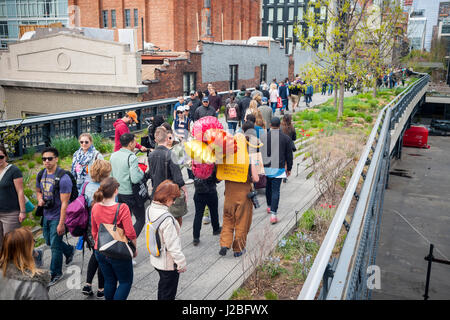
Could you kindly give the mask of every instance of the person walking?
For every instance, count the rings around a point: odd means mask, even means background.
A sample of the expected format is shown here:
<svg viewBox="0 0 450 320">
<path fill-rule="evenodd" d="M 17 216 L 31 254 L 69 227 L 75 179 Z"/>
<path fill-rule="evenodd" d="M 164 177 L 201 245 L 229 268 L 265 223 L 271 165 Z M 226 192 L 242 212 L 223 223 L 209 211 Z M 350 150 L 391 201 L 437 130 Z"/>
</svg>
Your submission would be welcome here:
<svg viewBox="0 0 450 320">
<path fill-rule="evenodd" d="M 132 224 L 131 213 L 126 203 L 117 203 L 115 199 L 119 194 L 119 183 L 114 177 L 108 177 L 102 181 L 99 188 L 94 194 L 94 203 L 91 216 L 92 236 L 95 242 L 94 251 L 95 256 L 104 277 L 104 292 L 105 300 L 126 300 L 130 292 L 133 281 L 133 267 L 131 258 L 125 260 L 108 257 L 100 252 L 98 246 L 98 237 L 99 229 L 101 224 L 113 224 L 115 220 L 118 227 L 123 230 L 126 237 L 133 245 L 136 249 L 137 236 L 134 228 Z M 133 257 L 137 257 L 137 250 L 133 253 Z"/>
<path fill-rule="evenodd" d="M 252 182 L 258 182 L 259 178 L 257 170 L 254 164 L 249 164 L 248 173 L 246 182 L 225 181 L 225 196 L 223 212 L 223 220 L 222 231 L 220 237 L 220 244 L 221 248 L 218 255 L 225 256 L 228 250 L 232 248 L 234 253 L 234 257 L 238 257 L 245 253 L 247 235 L 251 226 L 253 210 L 253 205 L 251 200 L 248 196 L 252 189 Z"/>
<path fill-rule="evenodd" d="M 188 112 L 190 111 L 185 109 L 189 106 L 185 106 L 183 111 L 183 107 L 179 107 L 179 110 L 177 110 L 177 120 L 175 120 L 174 125 L 174 133 L 178 140 L 182 143 L 186 142 L 189 136 L 190 128 L 190 120 L 188 117 Z M 185 184 L 189 184 L 193 183 L 194 176 L 191 169 L 187 168 L 188 178 L 188 179 Z M 181 149 L 184 150 L 184 148 Z"/>
<path fill-rule="evenodd" d="M 308 107 L 310 107 L 310 103 L 312 102 L 312 98 L 314 91 L 313 85 L 310 83 L 307 87 L 305 95 L 305 100 L 307 108 Z"/>
<path fill-rule="evenodd" d="M 289 86 L 289 89 L 292 106 L 292 111 L 294 112 L 296 107 L 298 106 L 300 90 L 300 84 L 298 78 L 298 76 L 295 81 Z M 267 122 L 268 126 L 270 125 L 270 122 Z"/>
<path fill-rule="evenodd" d="M 290 110 L 288 109 L 288 105 L 289 91 L 288 86 L 286 86 L 284 81 L 281 81 L 280 85 L 278 88 L 278 93 L 280 98 L 281 96 L 282 103 L 282 107 L 280 111 L 283 116 L 284 112 Z"/>
<path fill-rule="evenodd" d="M 246 91 L 246 86 L 244 85 L 242 86 L 241 87 L 239 92 L 238 92 L 235 100 L 237 101 L 235 102 L 239 102 L 245 95 Z"/>
<path fill-rule="evenodd" d="M 271 125 L 270 124 L 273 114 L 272 115 L 272 110 L 268 105 L 268 99 L 265 97 L 263 97 L 262 100 L 262 105 L 258 107 L 258 109 L 260 112 L 267 128 Z"/>
<path fill-rule="evenodd" d="M 270 105 L 272 109 L 272 113 L 274 114 L 277 108 L 277 103 L 279 95 L 277 85 L 274 83 L 273 82 L 270 86 L 270 91 L 269 89 L 270 97 Z"/>
<path fill-rule="evenodd" d="M 202 93 L 199 89 L 199 91 L 191 91 L 190 94 L 190 100 L 191 104 L 189 110 L 189 119 L 193 119 L 196 109 L 202 105 L 201 99 L 200 95 L 202 95 Z"/>
<path fill-rule="evenodd" d="M 95 241 L 92 235 L 91 216 L 92 208 L 94 204 L 94 193 L 99 189 L 101 182 L 110 176 L 112 169 L 110 162 L 99 159 L 94 162 L 91 168 L 91 181 L 86 184 L 85 191 L 85 197 L 89 211 L 90 216 L 87 231 L 84 239 L 89 249 L 94 251 L 95 245 Z M 104 298 L 104 278 L 102 273 L 98 266 L 98 262 L 93 251 L 88 264 L 86 279 L 86 283 L 82 289 L 82 293 L 89 296 L 93 296 L 92 285 L 92 281 L 96 272 L 98 279 L 98 285 L 97 298 Z"/>
<path fill-rule="evenodd" d="M 156 257 L 150 254 L 150 261 L 152 265 L 158 273 L 160 277 L 158 284 L 158 289 L 157 300 L 175 300 L 179 279 L 179 274 L 186 271 L 186 259 L 182 251 L 180 233 L 180 226 L 176 220 L 167 217 L 160 225 L 158 231 L 161 242 L 160 256 Z M 176 199 L 180 197 L 180 190 L 178 185 L 169 180 L 166 180 L 161 182 L 154 193 L 153 201 L 147 210 L 148 221 L 155 221 L 167 212 Z"/>
<path fill-rule="evenodd" d="M 216 117 L 218 117 L 218 113 L 219 114 L 222 102 L 222 100 L 221 96 L 217 94 L 217 92 L 213 86 L 210 90 L 210 93 L 208 97 L 209 101 L 209 105 L 215 109 Z"/>
<path fill-rule="evenodd" d="M 250 98 L 251 93 L 248 89 L 247 91 L 246 89 L 244 97 L 241 98 L 238 103 L 240 114 L 240 125 L 245 121 L 243 118 L 246 113 L 246 112 L 249 107 L 251 100 L 252 102 L 251 96 Z"/>
<path fill-rule="evenodd" d="M 229 100 L 230 98 L 228 105 L 227 103 L 226 108 L 225 115 L 228 127 L 229 132 L 233 134 L 236 130 L 238 122 L 239 124 L 241 113 L 240 115 L 240 110 L 238 105 L 235 101 L 235 97 L 234 94 L 231 94 Z"/>
<path fill-rule="evenodd" d="M 22 227 L 13 230 L 7 233 L 4 238 L 4 242 L 0 252 L 0 300 L 49 300 L 48 287 L 51 277 L 49 271 L 36 268 L 33 256 L 33 252 L 35 241 L 32 233 L 28 228 Z"/>
<path fill-rule="evenodd" d="M 52 147 L 47 147 L 42 152 L 42 160 L 44 164 L 44 169 L 38 175 L 36 179 L 36 197 L 38 201 L 38 206 L 43 209 L 43 217 L 42 221 L 43 231 L 43 236 L 46 242 L 51 248 L 51 254 L 52 254 L 50 267 L 51 279 L 49 286 L 56 284 L 61 279 L 63 274 L 62 270 L 63 254 L 66 258 L 66 266 L 72 262 L 75 251 L 74 247 L 63 242 L 63 236 L 66 231 L 65 223 L 66 211 L 72 191 L 72 183 L 71 178 L 58 167 L 59 154 L 58 150 Z M 56 181 L 59 177 L 59 182 Z"/>
<path fill-rule="evenodd" d="M 130 130 L 128 126 L 129 125 L 133 122 L 138 123 L 137 116 L 136 112 L 132 111 L 130 111 L 126 113 L 126 114 L 123 118 L 119 119 L 117 119 L 113 125 L 115 129 L 115 143 L 114 152 L 115 152 L 121 149 L 120 137 L 124 134 L 126 133 L 130 133 Z M 136 146 L 141 152 L 146 152 L 148 148 L 141 146 L 141 145 L 137 143 Z"/>
<path fill-rule="evenodd" d="M 322 90 L 321 95 L 326 95 L 327 87 L 328 85 L 326 81 L 322 84 Z"/>
<path fill-rule="evenodd" d="M 25 203 L 26 204 L 23 185 L 23 179 L 22 172 L 14 165 L 8 163 L 8 156 L 6 148 L 2 145 L 0 145 L 0 250 L 2 246 L 3 238 L 8 232 L 21 227 L 21 222 L 27 218 Z"/>
<path fill-rule="evenodd" d="M 94 161 L 98 159 L 102 160 L 103 158 L 102 154 L 97 150 L 93 144 L 93 140 L 92 136 L 88 133 L 82 133 L 79 138 L 80 148 L 74 153 L 72 162 L 71 171 L 76 180 L 79 193 L 81 193 L 81 189 L 84 183 L 90 180 L 90 176 L 89 174 L 90 168 Z"/>
<path fill-rule="evenodd" d="M 220 226 L 218 212 L 218 198 L 216 186 L 219 181 L 216 177 L 217 169 L 215 167 L 212 175 L 206 179 L 200 179 L 196 177 L 194 179 L 195 195 L 194 193 L 195 215 L 193 225 L 193 245 L 196 246 L 200 243 L 200 233 L 205 207 L 209 207 L 209 212 L 211 223 L 213 230 L 213 235 L 220 235 L 222 229 Z"/>
<path fill-rule="evenodd" d="M 170 149 L 172 138 L 173 140 L 172 133 L 168 132 L 165 128 L 158 128 L 155 133 L 155 137 L 158 147 L 148 156 L 149 170 L 149 176 L 152 182 L 152 191 L 151 198 L 153 199 L 155 193 L 159 185 L 164 181 L 168 179 L 174 182 L 182 191 L 180 196 L 176 203 L 174 208 L 171 208 L 171 212 L 180 224 L 182 224 L 182 218 L 187 212 L 187 206 L 182 205 L 187 203 L 187 191 L 179 165 L 174 162 L 174 158 Z"/>
<path fill-rule="evenodd" d="M 267 213 L 271 214 L 270 221 L 273 225 L 278 222 L 277 213 L 280 196 L 280 189 L 282 178 L 286 178 L 289 177 L 293 163 L 292 140 L 280 130 L 280 119 L 277 117 L 273 117 L 271 121 L 271 128 L 267 135 L 266 144 L 262 146 L 262 151 L 265 173 L 267 179 L 266 190 Z M 278 150 L 271 150 L 272 145 L 274 146 L 278 146 Z"/>
<path fill-rule="evenodd" d="M 136 146 L 136 139 L 134 135 L 135 134 L 127 133 L 121 136 L 120 140 L 122 147 L 119 151 L 115 152 L 111 155 L 110 161 L 112 168 L 111 176 L 115 178 L 120 184 L 118 198 L 118 202 L 127 204 L 128 208 L 135 217 L 136 221 L 134 225 L 134 229 L 137 237 L 139 236 L 145 223 L 145 210 L 144 203 L 139 202 L 136 198 L 136 195 L 133 194 L 132 185 L 140 182 L 144 178 L 144 174 L 138 165 L 138 158 L 133 152 Z"/>
<path fill-rule="evenodd" d="M 207 97 L 203 97 L 202 102 L 202 106 L 197 108 L 194 115 L 194 119 L 192 120 L 196 121 L 203 117 L 208 116 L 213 116 L 217 117 L 216 110 L 212 107 L 209 104 L 209 98 Z"/>
<path fill-rule="evenodd" d="M 172 112 L 173 114 L 173 120 L 174 122 L 177 118 L 177 109 L 178 111 L 179 107 L 183 107 L 187 104 L 186 103 L 183 96 L 178 96 L 180 97 L 177 97 L 178 102 L 175 104 Z"/>
</svg>

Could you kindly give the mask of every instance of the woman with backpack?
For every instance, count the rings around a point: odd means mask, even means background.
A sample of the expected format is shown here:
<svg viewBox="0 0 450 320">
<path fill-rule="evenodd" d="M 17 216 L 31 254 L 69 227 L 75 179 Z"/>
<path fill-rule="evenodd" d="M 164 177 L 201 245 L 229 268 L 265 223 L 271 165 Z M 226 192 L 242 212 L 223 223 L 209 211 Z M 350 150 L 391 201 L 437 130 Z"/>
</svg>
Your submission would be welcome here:
<svg viewBox="0 0 450 320">
<path fill-rule="evenodd" d="M 122 229 L 126 237 L 136 249 L 136 233 L 133 227 L 131 215 L 129 208 L 125 203 L 117 203 L 116 200 L 118 193 L 119 184 L 116 179 L 112 177 L 108 177 L 102 181 L 99 188 L 94 194 L 94 204 L 91 214 L 91 224 L 92 236 L 95 242 L 94 249 L 94 253 L 104 277 L 104 294 L 106 300 L 126 300 L 130 292 L 133 281 L 133 271 L 132 258 L 126 259 L 119 259 L 108 256 L 99 251 L 99 235 L 100 225 L 111 225 L 116 221 L 117 227 Z M 137 257 L 137 251 L 135 251 L 133 257 Z"/>
<path fill-rule="evenodd" d="M 111 164 L 105 160 L 96 160 L 91 167 L 91 181 L 87 183 L 84 194 L 90 214 L 94 203 L 94 194 L 99 188 L 102 181 L 109 177 L 112 170 Z M 98 284 L 97 298 L 104 298 L 104 278 L 94 253 L 90 257 L 87 270 L 86 283 L 82 290 L 83 295 L 93 296 L 92 285 L 92 281 L 97 271 Z M 95 246 L 95 242 L 91 232 L 91 219 L 89 219 L 88 229 L 84 238 L 89 249 L 93 250 Z"/>
<path fill-rule="evenodd" d="M 158 231 L 161 243 L 160 253 L 159 256 L 150 255 L 150 262 L 159 274 L 160 278 L 158 285 L 158 300 L 175 300 L 179 279 L 179 274 L 186 271 L 186 258 L 181 250 L 180 225 L 172 216 L 169 216 L 160 223 Z M 151 205 L 147 210 L 147 221 L 154 222 L 163 215 L 169 212 L 169 208 L 180 195 L 180 189 L 178 185 L 169 180 L 165 180 L 156 188 Z"/>
<path fill-rule="evenodd" d="M 279 95 L 278 91 L 278 87 L 276 83 L 271 83 L 269 92 L 270 96 L 270 100 L 269 98 L 271 109 L 272 107 L 273 114 L 275 113 L 277 106 L 278 99 Z"/>
<path fill-rule="evenodd" d="M 34 240 L 33 235 L 29 229 L 23 227 L 11 231 L 5 235 L 3 245 L 0 254 L 0 300 L 49 300 L 48 289 L 48 285 L 50 281 L 50 273 L 46 270 L 37 269 L 33 258 Z"/>
<path fill-rule="evenodd" d="M 229 102 L 226 106 L 226 110 L 225 114 L 228 127 L 228 129 L 233 135 L 236 130 L 238 122 L 239 124 L 240 118 L 240 112 L 238 104 L 235 101 L 235 96 L 234 94 L 230 94 Z"/>
<path fill-rule="evenodd" d="M 89 171 L 91 166 L 95 160 L 99 159 L 103 160 L 103 157 L 99 151 L 97 151 L 93 144 L 93 140 L 92 136 L 88 133 L 82 133 L 79 138 L 80 148 L 74 153 L 73 158 L 71 170 L 72 175 L 75 177 L 78 191 L 81 192 L 81 189 L 85 181 L 89 181 L 90 179 Z"/>
</svg>

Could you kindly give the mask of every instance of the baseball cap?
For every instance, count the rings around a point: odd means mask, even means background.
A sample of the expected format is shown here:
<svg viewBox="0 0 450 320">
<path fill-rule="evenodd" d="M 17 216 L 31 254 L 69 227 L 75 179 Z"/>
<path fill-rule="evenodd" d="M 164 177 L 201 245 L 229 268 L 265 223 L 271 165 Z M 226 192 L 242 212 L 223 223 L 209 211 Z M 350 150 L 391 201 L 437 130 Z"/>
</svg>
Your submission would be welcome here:
<svg viewBox="0 0 450 320">
<path fill-rule="evenodd" d="M 184 107 L 184 111 L 190 110 L 190 106 L 189 105 L 185 105 Z"/>
<path fill-rule="evenodd" d="M 207 97 L 203 97 L 202 101 L 204 102 L 207 101 L 209 102 L 209 98 Z"/>
<path fill-rule="evenodd" d="M 136 112 L 134 111 L 131 111 L 127 112 L 127 115 L 136 123 L 138 123 L 137 116 Z"/>
<path fill-rule="evenodd" d="M 177 113 L 179 111 L 184 112 L 185 110 L 185 106 L 178 106 L 177 109 Z"/>
<path fill-rule="evenodd" d="M 193 90 L 191 92 L 190 90 L 190 95 L 195 95 L 196 92 Z"/>
<path fill-rule="evenodd" d="M 268 102 L 268 101 L 267 97 L 263 97 L 262 100 L 262 102 Z"/>
</svg>

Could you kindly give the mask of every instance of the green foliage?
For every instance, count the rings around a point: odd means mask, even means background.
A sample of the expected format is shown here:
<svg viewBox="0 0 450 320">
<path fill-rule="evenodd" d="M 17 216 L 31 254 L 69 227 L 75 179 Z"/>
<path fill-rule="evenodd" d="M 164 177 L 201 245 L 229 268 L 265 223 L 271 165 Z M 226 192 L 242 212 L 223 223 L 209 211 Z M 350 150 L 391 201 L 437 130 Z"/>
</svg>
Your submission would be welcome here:
<svg viewBox="0 0 450 320">
<path fill-rule="evenodd" d="M 251 300 L 252 298 L 251 294 L 247 289 L 243 288 L 239 288 L 236 290 L 234 290 L 230 299 L 233 300 Z"/>
<path fill-rule="evenodd" d="M 312 230 L 314 225 L 315 218 L 315 214 L 314 210 L 310 209 L 308 209 L 308 210 L 304 212 L 299 222 L 299 228 L 303 229 L 304 230 Z"/>
<path fill-rule="evenodd" d="M 26 196 L 30 199 L 32 198 L 33 194 L 33 190 L 29 188 L 25 188 L 24 191 L 25 196 Z"/>
<path fill-rule="evenodd" d="M 265 298 L 268 300 L 278 300 L 278 295 L 274 292 L 269 290 L 264 293 Z"/>
<path fill-rule="evenodd" d="M 27 149 L 25 153 L 22 157 L 23 160 L 31 160 L 33 159 L 36 152 L 36 149 L 33 147 L 31 147 Z"/>
<path fill-rule="evenodd" d="M 0 131 L 0 140 L 1 142 L 5 147 L 8 153 L 13 154 L 16 152 L 16 145 L 18 141 L 29 133 L 29 129 L 27 128 L 22 128 L 22 124 L 25 119 L 24 117 L 21 122 L 16 125 L 10 126 L 8 126 L 4 129 Z"/>
<path fill-rule="evenodd" d="M 29 169 L 33 169 L 35 167 L 36 163 L 33 161 L 29 161 L 28 163 L 28 167 Z"/>
<path fill-rule="evenodd" d="M 166 120 L 166 122 L 170 124 L 171 126 L 174 120 L 173 117 L 173 115 L 170 115 Z"/>
<path fill-rule="evenodd" d="M 114 149 L 114 145 L 111 140 L 105 138 L 100 134 L 97 133 L 92 135 L 93 139 L 93 144 L 96 149 L 101 153 L 103 154 L 106 153 L 112 153 Z"/>
<path fill-rule="evenodd" d="M 56 137 L 57 138 L 52 138 L 51 141 L 50 145 L 58 150 L 59 154 L 59 159 L 62 159 L 68 156 L 72 157 L 73 155 L 80 147 L 79 143 L 77 138 L 75 137 L 66 138 Z"/>
<path fill-rule="evenodd" d="M 287 270 L 279 265 L 279 263 L 271 262 L 267 262 L 269 263 L 266 263 L 261 267 L 262 271 L 266 273 L 270 278 L 274 278 L 279 275 L 287 272 Z"/>
<path fill-rule="evenodd" d="M 21 172 L 25 172 L 26 170 L 26 168 L 24 166 L 20 165 L 17 166 L 18 168 Z"/>
</svg>

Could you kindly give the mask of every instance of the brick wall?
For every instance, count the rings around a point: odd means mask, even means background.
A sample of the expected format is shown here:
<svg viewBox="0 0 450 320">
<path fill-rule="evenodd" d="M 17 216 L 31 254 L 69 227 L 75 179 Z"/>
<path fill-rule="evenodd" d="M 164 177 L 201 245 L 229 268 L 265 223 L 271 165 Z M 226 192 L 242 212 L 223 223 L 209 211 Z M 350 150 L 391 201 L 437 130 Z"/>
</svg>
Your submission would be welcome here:
<svg viewBox="0 0 450 320">
<path fill-rule="evenodd" d="M 261 31 L 260 8 L 259 0 L 219 0 L 211 1 L 211 37 L 205 37 L 205 19 L 204 0 L 153 0 L 149 1 L 141 0 L 69 0 L 69 5 L 76 5 L 80 7 L 81 27 L 102 27 L 102 10 L 108 10 L 108 27 L 111 28 L 111 10 L 116 9 L 116 28 L 125 28 L 124 9 L 130 9 L 131 27 L 135 27 L 134 22 L 134 9 L 138 9 L 139 18 L 138 25 L 138 40 L 139 48 L 142 49 L 141 38 L 141 18 L 144 18 L 144 37 L 146 42 L 150 42 L 164 50 L 180 51 L 195 50 L 200 35 L 200 40 L 219 42 L 223 40 L 232 40 L 247 39 L 253 36 L 259 36 Z M 223 31 L 222 28 L 222 13 L 223 15 Z"/>
</svg>

